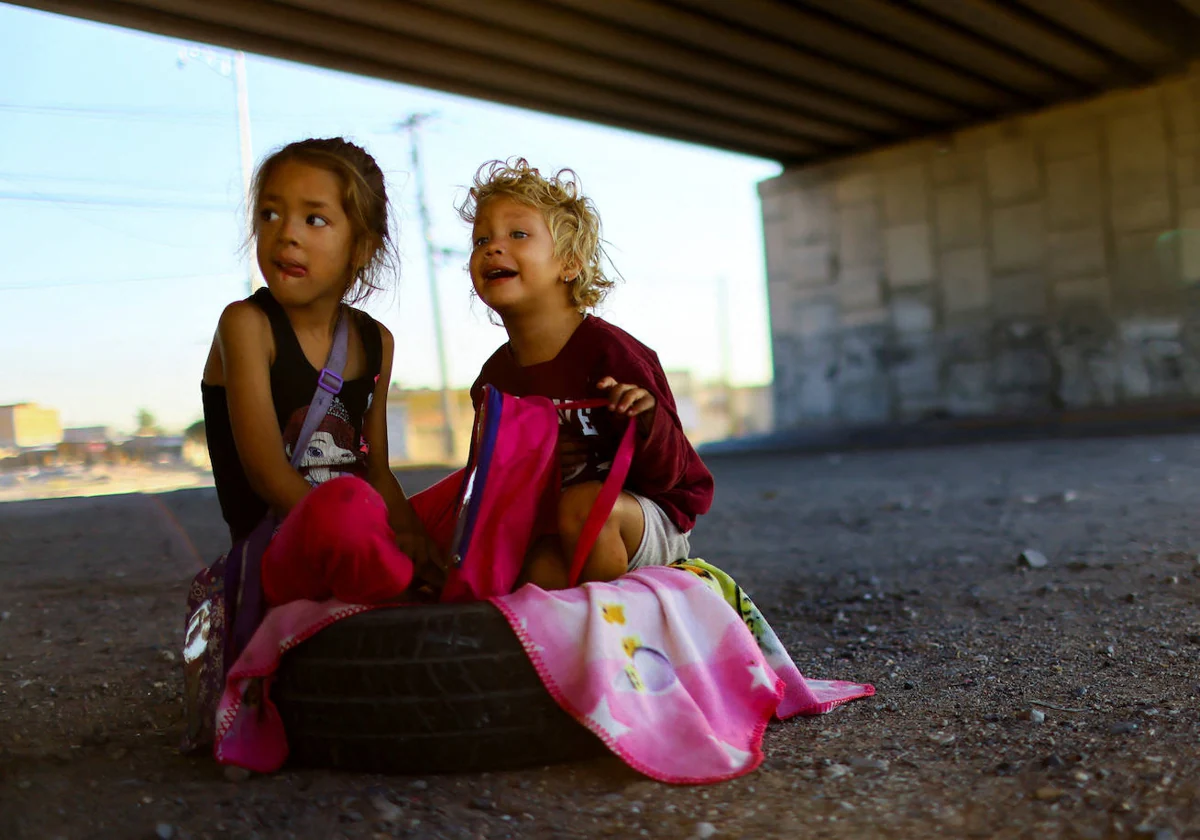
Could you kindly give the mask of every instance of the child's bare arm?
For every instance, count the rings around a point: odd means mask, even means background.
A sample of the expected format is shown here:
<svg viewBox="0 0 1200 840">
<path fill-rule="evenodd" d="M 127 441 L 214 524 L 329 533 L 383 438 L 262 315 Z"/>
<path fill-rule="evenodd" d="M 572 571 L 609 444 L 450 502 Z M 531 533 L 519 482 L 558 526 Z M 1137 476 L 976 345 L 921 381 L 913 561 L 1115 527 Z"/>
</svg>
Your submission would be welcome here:
<svg viewBox="0 0 1200 840">
<path fill-rule="evenodd" d="M 243 469 L 252 488 L 280 516 L 286 515 L 312 488 L 290 464 L 286 456 L 271 394 L 270 375 L 270 326 L 266 315 L 252 303 L 241 301 L 227 307 L 220 318 L 217 335 L 233 435 Z"/>
<path fill-rule="evenodd" d="M 380 374 L 377 380 L 370 407 L 364 416 L 363 435 L 368 445 L 367 459 L 368 481 L 383 498 L 387 506 L 389 523 L 396 535 L 397 544 L 412 560 L 419 576 L 432 583 L 442 584 L 444 576 L 444 559 L 414 511 L 389 463 L 386 407 L 394 354 L 394 336 L 380 323 L 382 354 Z"/>
</svg>

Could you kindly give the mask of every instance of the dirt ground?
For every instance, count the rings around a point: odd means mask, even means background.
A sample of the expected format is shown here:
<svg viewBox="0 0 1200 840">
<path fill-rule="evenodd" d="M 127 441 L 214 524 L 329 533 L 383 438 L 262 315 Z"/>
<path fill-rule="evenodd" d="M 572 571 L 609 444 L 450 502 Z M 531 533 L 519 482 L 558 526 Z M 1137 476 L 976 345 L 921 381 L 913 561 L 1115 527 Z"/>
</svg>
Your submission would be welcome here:
<svg viewBox="0 0 1200 840">
<path fill-rule="evenodd" d="M 740 780 L 703 788 L 670 787 L 645 780 L 613 759 L 501 774 L 397 778 L 287 769 L 273 776 L 231 782 L 210 759 L 180 756 L 180 638 L 184 586 L 199 561 L 221 551 L 225 537 L 212 490 L 0 504 L 0 838 L 256 838 L 901 837 L 1200 838 L 1200 532 L 1200 436 L 1181 435 L 830 455 L 772 454 L 712 459 L 719 498 L 694 535 L 693 550 L 739 577 L 808 676 L 873 681 L 879 693 L 822 717 L 776 723 L 767 731 L 765 765 Z M 1026 548 L 1045 556 L 1042 569 L 1020 565 Z M 403 478 L 415 490 L 433 476 Z"/>
</svg>

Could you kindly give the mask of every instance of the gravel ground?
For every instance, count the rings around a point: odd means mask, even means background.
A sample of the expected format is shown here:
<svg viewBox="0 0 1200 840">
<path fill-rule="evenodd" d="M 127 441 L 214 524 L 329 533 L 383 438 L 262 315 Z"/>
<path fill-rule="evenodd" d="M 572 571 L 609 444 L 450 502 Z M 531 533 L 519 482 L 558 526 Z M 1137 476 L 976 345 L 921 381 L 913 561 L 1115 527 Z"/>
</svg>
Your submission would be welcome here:
<svg viewBox="0 0 1200 840">
<path fill-rule="evenodd" d="M 1200 838 L 1200 541 L 1194 512 L 1200 507 L 1200 436 L 1181 435 L 828 455 L 778 454 L 713 458 L 719 498 L 692 538 L 695 552 L 732 572 L 756 600 L 806 675 L 875 682 L 879 693 L 819 718 L 776 723 L 767 731 L 765 765 L 740 780 L 704 788 L 669 787 L 646 780 L 613 759 L 498 774 L 403 779 L 287 769 L 273 776 L 231 780 L 209 759 L 180 756 L 179 640 L 184 586 L 199 561 L 221 552 L 225 538 L 212 490 L 2 504 L 0 508 L 0 838 L 269 838 L 887 837 Z M 420 488 L 436 475 L 404 475 L 405 486 Z"/>
</svg>

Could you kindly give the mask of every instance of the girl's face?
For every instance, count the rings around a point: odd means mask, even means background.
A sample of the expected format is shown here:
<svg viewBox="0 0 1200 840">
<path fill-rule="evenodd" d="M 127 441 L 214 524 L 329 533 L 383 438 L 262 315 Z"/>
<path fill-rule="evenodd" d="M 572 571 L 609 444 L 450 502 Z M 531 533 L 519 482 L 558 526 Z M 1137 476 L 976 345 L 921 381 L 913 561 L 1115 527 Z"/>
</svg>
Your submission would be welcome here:
<svg viewBox="0 0 1200 840">
<path fill-rule="evenodd" d="M 256 255 L 261 272 L 273 296 L 285 307 L 304 307 L 318 301 L 341 301 L 355 271 L 351 261 L 354 244 L 354 232 L 342 206 L 343 185 L 339 176 L 325 169 L 289 159 L 277 165 L 263 184 L 256 208 Z"/>
<path fill-rule="evenodd" d="M 571 306 L 569 285 L 562 282 L 566 274 L 563 261 L 555 257 L 555 244 L 542 212 L 536 208 L 501 196 L 489 199 L 477 210 L 472 232 L 473 245 L 469 266 L 475 291 L 484 303 L 501 315 L 538 310 L 548 306 Z"/>
</svg>

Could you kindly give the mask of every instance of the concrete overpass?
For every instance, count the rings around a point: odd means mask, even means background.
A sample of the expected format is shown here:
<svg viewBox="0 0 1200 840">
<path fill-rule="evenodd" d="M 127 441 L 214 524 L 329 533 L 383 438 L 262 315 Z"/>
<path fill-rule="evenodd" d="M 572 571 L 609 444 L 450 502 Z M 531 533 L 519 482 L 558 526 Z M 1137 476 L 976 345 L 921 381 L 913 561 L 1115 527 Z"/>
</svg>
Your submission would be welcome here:
<svg viewBox="0 0 1200 840">
<path fill-rule="evenodd" d="M 1193 311 L 1193 284 L 1200 279 L 1200 86 L 1191 66 L 1200 48 L 1200 0 L 335 0 L 34 0 L 23 5 L 658 134 L 780 160 L 787 170 L 761 187 L 776 373 L 776 413 L 779 426 L 871 424 L 927 417 L 1019 413 L 1200 397 L 1200 312 Z"/>
</svg>

